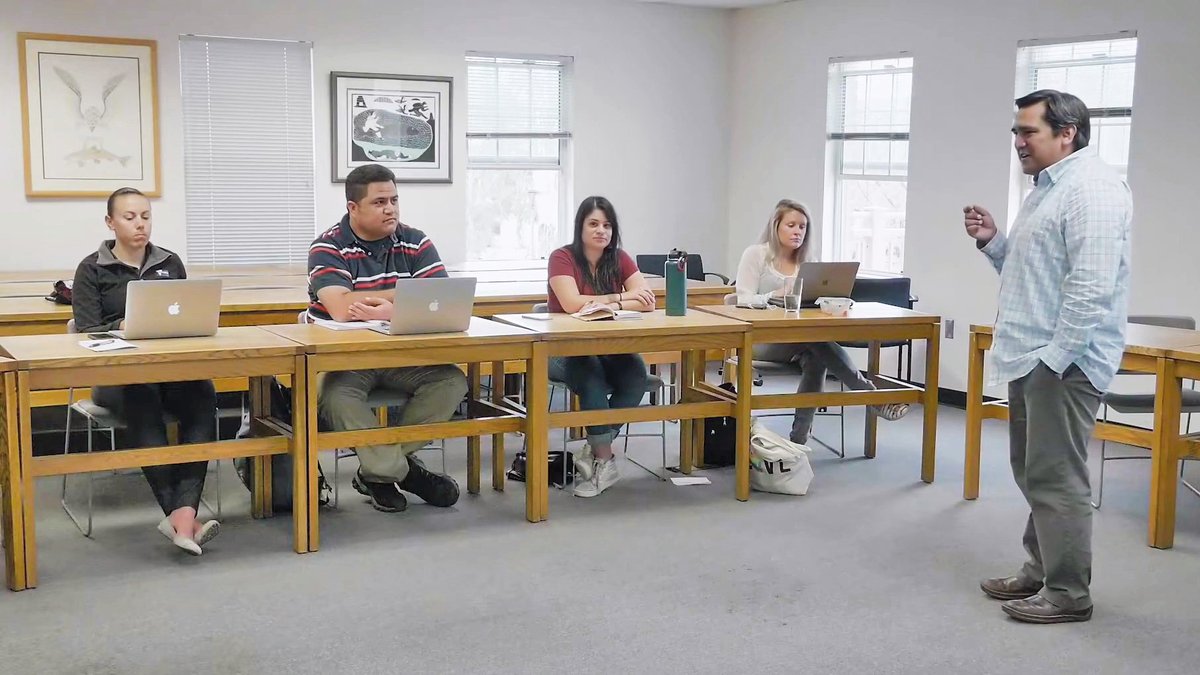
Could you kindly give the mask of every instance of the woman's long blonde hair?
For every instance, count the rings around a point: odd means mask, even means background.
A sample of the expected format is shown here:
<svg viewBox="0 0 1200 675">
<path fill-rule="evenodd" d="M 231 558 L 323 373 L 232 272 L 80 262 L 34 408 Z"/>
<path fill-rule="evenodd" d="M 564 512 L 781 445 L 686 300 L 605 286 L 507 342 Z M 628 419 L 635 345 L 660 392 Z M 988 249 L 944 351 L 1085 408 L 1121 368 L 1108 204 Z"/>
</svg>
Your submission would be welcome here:
<svg viewBox="0 0 1200 675">
<path fill-rule="evenodd" d="M 768 245 L 767 263 L 770 264 L 784 253 L 780 245 L 777 232 L 778 227 L 784 216 L 790 211 L 796 211 L 804 215 L 806 221 L 805 236 L 802 244 L 796 254 L 796 262 L 801 263 L 807 260 L 809 247 L 811 240 L 810 234 L 812 229 L 813 223 L 808 207 L 802 203 L 788 199 L 781 199 L 777 204 L 772 215 L 767 224 L 760 241 Z"/>
</svg>

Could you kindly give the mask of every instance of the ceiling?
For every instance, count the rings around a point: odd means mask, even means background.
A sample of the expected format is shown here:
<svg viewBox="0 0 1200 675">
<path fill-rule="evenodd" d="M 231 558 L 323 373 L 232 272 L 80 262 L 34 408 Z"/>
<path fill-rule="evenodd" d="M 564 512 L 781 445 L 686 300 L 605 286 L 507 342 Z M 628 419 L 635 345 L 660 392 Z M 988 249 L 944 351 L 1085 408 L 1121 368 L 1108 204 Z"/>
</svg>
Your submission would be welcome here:
<svg viewBox="0 0 1200 675">
<path fill-rule="evenodd" d="M 639 0 L 643 2 L 656 2 L 670 4 L 686 5 L 702 7 L 723 8 L 741 8 L 779 4 L 787 0 Z"/>
</svg>

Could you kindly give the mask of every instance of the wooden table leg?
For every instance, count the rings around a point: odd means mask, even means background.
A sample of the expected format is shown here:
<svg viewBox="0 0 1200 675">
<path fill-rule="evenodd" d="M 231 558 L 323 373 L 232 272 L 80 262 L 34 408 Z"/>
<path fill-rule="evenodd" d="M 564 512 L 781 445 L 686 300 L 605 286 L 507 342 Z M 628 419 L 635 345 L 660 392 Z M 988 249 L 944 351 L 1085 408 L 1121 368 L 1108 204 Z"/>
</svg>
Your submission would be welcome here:
<svg viewBox="0 0 1200 675">
<path fill-rule="evenodd" d="M 22 509 L 20 513 L 23 519 L 25 564 L 25 588 L 36 588 L 38 584 L 35 509 L 35 486 L 32 463 L 32 443 L 29 375 L 28 371 L 18 371 L 17 376 L 17 394 L 18 430 L 20 454 L 20 467 Z"/>
<path fill-rule="evenodd" d="M 547 400 L 549 383 L 548 376 L 548 348 L 545 342 L 535 341 L 532 346 L 533 354 L 527 365 L 526 382 L 526 435 L 527 439 L 526 456 L 526 517 L 529 522 L 539 522 L 548 518 L 548 419 Z"/>
<path fill-rule="evenodd" d="M 477 435 L 467 437 L 467 489 L 470 494 L 478 494 L 480 490 L 481 458 L 481 437 Z M 468 383 L 468 390 L 467 399 L 471 403 L 479 399 L 481 376 L 479 363 L 469 363 L 467 377 Z M 497 380 L 493 372 L 492 379 L 493 390 L 496 386 Z"/>
<path fill-rule="evenodd" d="M 679 462 L 680 472 L 688 476 L 693 472 L 694 462 L 693 450 L 694 433 L 693 429 L 699 422 L 693 419 L 681 419 L 679 433 Z M 681 393 L 681 402 L 690 402 L 695 400 L 693 379 L 695 351 L 682 351 L 680 355 L 681 363 L 680 373 Z"/>
<path fill-rule="evenodd" d="M 876 458 L 877 442 L 878 417 L 869 405 L 864 410 L 864 456 L 868 458 Z M 872 381 L 879 372 L 880 352 L 880 342 L 871 340 L 868 344 L 868 356 L 867 379 Z"/>
<path fill-rule="evenodd" d="M 505 452 L 505 434 L 492 434 L 492 486 L 495 491 L 503 491 L 505 484 L 506 461 Z M 494 405 L 503 406 L 505 402 L 505 361 L 495 361 L 491 363 L 492 383 L 492 393 L 491 400 Z"/>
<path fill-rule="evenodd" d="M 1156 548 L 1166 549 L 1173 547 L 1178 476 L 1177 446 L 1180 432 L 1181 382 L 1176 373 L 1176 361 L 1168 358 L 1158 358 L 1157 362 L 1154 425 L 1151 450 L 1152 470 L 1149 510 L 1149 545 Z"/>
<path fill-rule="evenodd" d="M 705 466 L 705 419 L 698 419 L 693 421 L 692 430 L 692 440 L 690 448 L 691 463 L 692 467 Z M 697 350 L 693 352 L 693 375 L 691 379 L 692 385 L 696 386 L 706 380 L 707 354 L 706 350 Z"/>
<path fill-rule="evenodd" d="M 939 390 L 940 334 L 940 324 L 933 324 L 926 343 L 926 363 L 925 386 L 922 400 L 924 414 L 921 477 L 926 484 L 934 482 L 936 463 L 936 443 Z"/>
<path fill-rule="evenodd" d="M 967 388 L 966 399 L 966 418 L 963 498 L 967 500 L 977 499 L 979 491 L 983 402 L 984 350 L 980 348 L 979 335 L 972 330 L 969 335 Z"/>
<path fill-rule="evenodd" d="M 319 525 L 319 474 L 318 413 L 319 381 L 316 369 L 305 356 L 303 366 L 305 385 L 302 398 L 298 398 L 294 389 L 293 402 L 293 425 L 303 425 L 305 429 L 305 451 L 307 458 L 306 469 L 309 498 L 307 504 L 308 548 L 310 552 L 318 551 L 320 546 Z M 296 373 L 300 372 L 299 364 Z"/>
<path fill-rule="evenodd" d="M 735 497 L 741 501 L 747 501 L 750 497 L 750 443 L 752 403 L 752 338 L 750 332 L 745 332 L 742 338 L 742 344 L 738 349 L 737 396 L 735 406 L 735 414 L 737 433 L 735 452 Z"/>
<path fill-rule="evenodd" d="M 293 460 L 292 478 L 294 546 L 294 551 L 298 553 L 306 553 L 310 551 L 309 536 L 309 502 L 319 500 L 319 495 L 313 488 L 309 473 L 315 473 L 315 464 L 309 451 L 306 421 L 304 413 L 309 383 L 307 379 L 306 360 L 303 355 L 297 355 L 294 360 L 291 405 L 292 403 L 292 435 L 290 452 Z M 270 377 L 255 378 L 263 380 L 269 383 Z"/>
<path fill-rule="evenodd" d="M 272 478 L 272 458 L 268 456 L 257 456 L 249 459 L 253 463 L 254 482 L 252 489 L 251 513 L 254 518 L 272 517 L 273 513 Z M 251 420 L 269 417 L 271 400 L 270 379 L 263 377 L 250 378 L 248 386 L 249 405 Z"/>
<path fill-rule="evenodd" d="M 3 372 L 0 377 L 3 386 L 0 393 L 0 459 L 4 463 L 0 468 L 0 494 L 4 498 L 0 508 L 3 518 L 4 553 L 7 585 L 10 590 L 19 591 L 26 589 L 26 566 L 23 503 L 23 483 L 20 459 L 19 419 L 16 385 L 16 374 Z"/>
</svg>

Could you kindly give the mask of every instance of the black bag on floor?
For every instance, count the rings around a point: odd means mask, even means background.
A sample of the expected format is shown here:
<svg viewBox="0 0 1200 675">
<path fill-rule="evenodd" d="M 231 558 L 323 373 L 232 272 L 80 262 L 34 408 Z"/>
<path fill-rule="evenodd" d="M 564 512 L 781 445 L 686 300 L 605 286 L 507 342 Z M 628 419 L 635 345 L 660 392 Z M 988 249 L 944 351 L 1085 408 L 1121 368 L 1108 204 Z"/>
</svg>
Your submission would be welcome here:
<svg viewBox="0 0 1200 675">
<path fill-rule="evenodd" d="M 548 468 L 549 472 L 548 479 L 549 484 L 556 487 L 560 487 L 573 482 L 574 474 L 573 453 L 566 451 L 548 451 L 549 464 Z M 507 478 L 520 482 L 525 482 L 527 457 L 525 451 L 518 451 L 515 456 L 510 469 L 506 474 Z M 564 472 L 566 466 L 565 482 L 563 484 Z"/>
<path fill-rule="evenodd" d="M 271 456 L 271 484 L 272 510 L 278 512 L 290 512 L 293 504 L 293 473 L 294 461 L 290 454 Z M 271 416 L 283 420 L 292 420 L 291 391 L 273 379 L 270 391 Z M 252 492 L 254 481 L 254 462 L 249 458 L 237 458 L 233 463 L 244 485 Z M 318 485 L 319 502 L 323 507 L 329 503 L 331 490 L 318 463 Z M 243 415 L 242 425 L 237 434 L 238 439 L 250 437 L 250 428 L 249 411 Z"/>
<path fill-rule="evenodd" d="M 736 418 L 732 417 L 720 417 L 704 419 L 704 466 L 721 467 L 734 465 L 735 461 L 737 430 Z M 732 383 L 722 383 L 720 388 L 735 394 L 736 390 Z"/>
</svg>

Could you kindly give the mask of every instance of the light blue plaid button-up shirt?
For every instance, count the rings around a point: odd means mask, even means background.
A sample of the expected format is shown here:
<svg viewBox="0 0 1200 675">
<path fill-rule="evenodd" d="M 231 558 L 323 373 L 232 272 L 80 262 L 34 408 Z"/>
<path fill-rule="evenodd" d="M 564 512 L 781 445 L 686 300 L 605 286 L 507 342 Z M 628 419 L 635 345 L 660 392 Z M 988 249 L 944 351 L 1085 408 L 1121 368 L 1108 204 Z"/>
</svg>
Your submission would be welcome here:
<svg viewBox="0 0 1200 675">
<path fill-rule="evenodd" d="M 1119 367 L 1124 348 L 1130 273 L 1132 200 L 1129 188 L 1116 172 L 1099 158 L 1093 147 L 1077 151 L 1040 172 L 1013 225 L 1011 239 L 1000 232 L 982 249 L 1000 274 L 1001 284 L 992 352 L 991 385 L 1013 381 L 1031 372 L 1040 360 L 1060 376 L 1072 363 L 1078 366 L 1098 390 L 1105 391 Z"/>
</svg>

